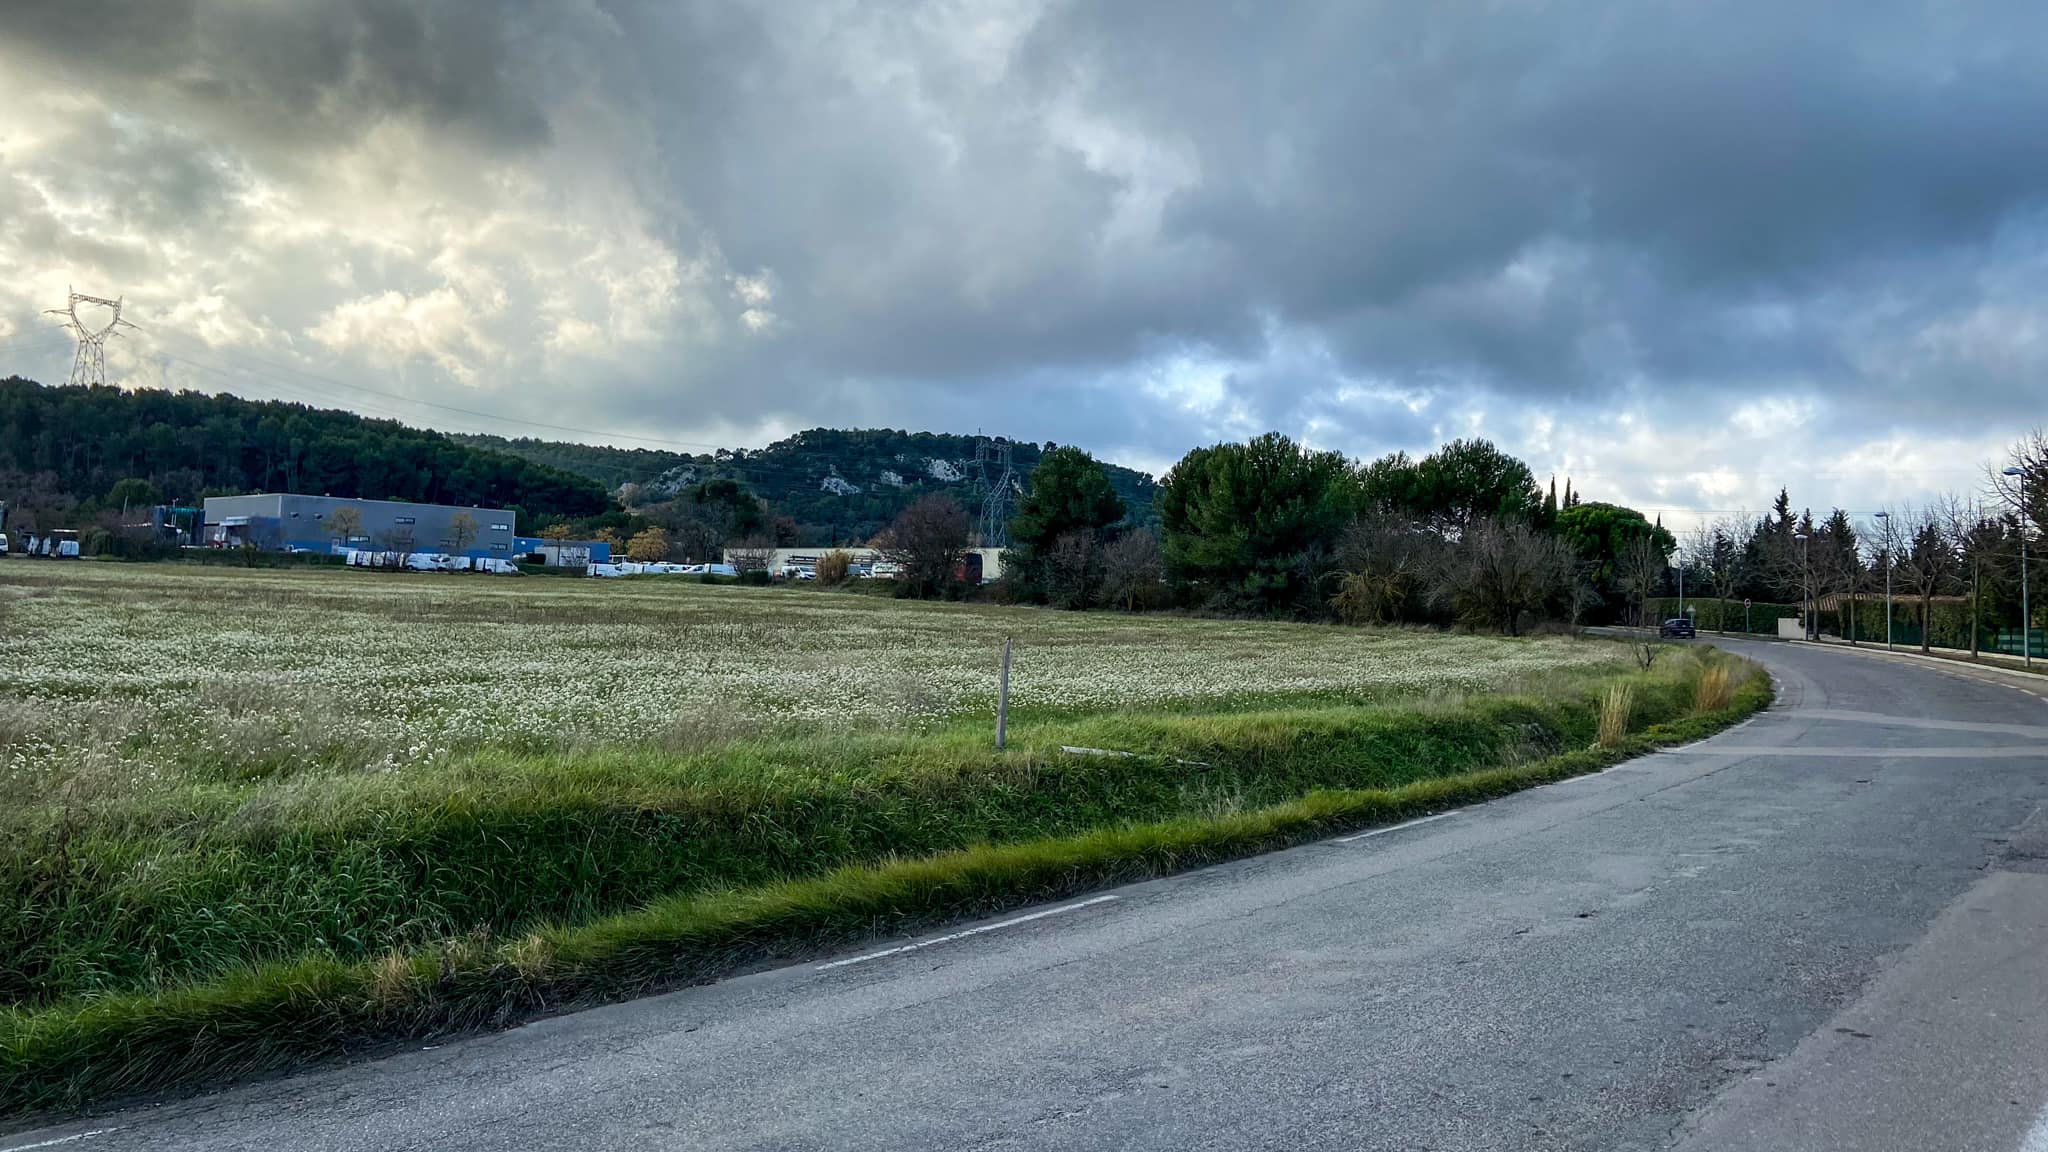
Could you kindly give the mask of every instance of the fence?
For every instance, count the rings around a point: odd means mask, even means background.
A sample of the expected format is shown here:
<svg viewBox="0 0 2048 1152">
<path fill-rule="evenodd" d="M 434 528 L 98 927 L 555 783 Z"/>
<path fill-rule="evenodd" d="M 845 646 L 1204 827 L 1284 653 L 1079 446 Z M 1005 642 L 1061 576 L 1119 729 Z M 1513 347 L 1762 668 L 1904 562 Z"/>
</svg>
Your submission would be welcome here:
<svg viewBox="0 0 2048 1152">
<path fill-rule="evenodd" d="M 1754 602 L 1746 617 L 1742 600 L 1686 597 L 1684 604 L 1699 631 L 1775 635 L 1779 618 L 1801 616 L 1800 604 Z M 1867 643 L 1884 644 L 1887 634 L 1883 599 L 1861 599 L 1816 614 L 1818 630 L 1823 635 Z M 1925 630 L 1931 647 L 1971 650 L 1970 605 L 1950 602 L 1929 604 Z M 1922 641 L 1921 603 L 1916 598 L 1898 597 L 1892 602 L 1890 638 L 1894 646 L 1919 648 Z M 2022 656 L 2020 632 L 2014 620 L 1999 623 L 1979 618 L 1976 640 L 1979 650 Z M 1662 597 L 1645 601 L 1646 624 L 1680 615 L 1677 597 Z M 2048 657 L 2048 634 L 2037 628 L 2032 633 L 2032 652 L 2037 657 Z"/>
</svg>

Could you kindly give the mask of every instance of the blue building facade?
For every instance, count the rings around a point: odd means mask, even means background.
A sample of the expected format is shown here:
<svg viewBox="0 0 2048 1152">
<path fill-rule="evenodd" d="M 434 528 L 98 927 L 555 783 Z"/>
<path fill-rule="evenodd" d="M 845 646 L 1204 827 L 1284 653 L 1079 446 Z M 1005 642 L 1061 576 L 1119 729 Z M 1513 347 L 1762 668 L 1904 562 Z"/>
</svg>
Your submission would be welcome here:
<svg viewBox="0 0 2048 1152">
<path fill-rule="evenodd" d="M 199 543 L 219 547 L 252 546 L 271 551 L 343 552 L 350 549 L 385 550 L 505 559 L 513 559 L 515 514 L 512 510 L 272 493 L 206 498 Z M 358 526 L 343 535 L 330 527 L 335 513 L 345 508 L 355 510 Z M 459 536 L 470 535 L 467 547 L 456 548 Z"/>
<path fill-rule="evenodd" d="M 513 542 L 513 552 L 518 559 L 537 555 L 549 558 L 547 563 L 575 566 L 592 563 L 607 564 L 612 562 L 612 551 L 609 543 L 595 540 L 556 540 L 538 537 L 516 537 Z M 582 559 L 575 558 L 580 551 Z"/>
</svg>

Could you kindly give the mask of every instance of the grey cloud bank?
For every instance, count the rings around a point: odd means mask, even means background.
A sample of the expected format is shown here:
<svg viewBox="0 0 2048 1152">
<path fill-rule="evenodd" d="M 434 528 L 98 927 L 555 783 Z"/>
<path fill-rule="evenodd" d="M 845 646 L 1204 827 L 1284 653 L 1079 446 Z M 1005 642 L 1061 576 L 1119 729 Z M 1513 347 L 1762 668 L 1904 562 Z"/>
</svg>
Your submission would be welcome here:
<svg viewBox="0 0 2048 1152">
<path fill-rule="evenodd" d="M 1195 444 L 1274 428 L 1362 456 L 1477 432 L 1598 494 L 1668 508 L 1759 507 L 1785 482 L 1800 502 L 1858 508 L 1976 484 L 1979 460 L 2048 413 L 2041 307 L 2048 290 L 2048 155 L 2035 138 L 2048 113 L 2048 11 L 2031 4 L 1079 4 L 190 4 L 11 6 L 0 18 L 0 57 L 14 94 L 0 115 L 0 342 L 13 370 L 56 378 L 65 358 L 35 317 L 70 285 L 128 296 L 145 328 L 123 351 L 124 379 L 336 403 L 439 425 L 531 433 L 337 386 L 336 381 L 506 416 L 696 442 L 755 441 L 805 425 L 881 424 L 1058 439 L 1156 469 Z"/>
</svg>

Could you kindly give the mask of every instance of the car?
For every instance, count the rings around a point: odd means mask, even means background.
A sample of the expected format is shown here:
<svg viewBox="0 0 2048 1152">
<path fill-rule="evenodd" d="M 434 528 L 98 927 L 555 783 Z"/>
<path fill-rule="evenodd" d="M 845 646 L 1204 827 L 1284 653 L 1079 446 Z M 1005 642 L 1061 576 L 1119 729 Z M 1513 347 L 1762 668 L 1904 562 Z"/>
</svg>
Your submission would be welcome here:
<svg viewBox="0 0 2048 1152">
<path fill-rule="evenodd" d="M 1675 617 L 1662 622 L 1660 629 L 1660 637 L 1669 638 L 1695 638 L 1696 634 L 1695 625 L 1689 617 Z"/>
</svg>

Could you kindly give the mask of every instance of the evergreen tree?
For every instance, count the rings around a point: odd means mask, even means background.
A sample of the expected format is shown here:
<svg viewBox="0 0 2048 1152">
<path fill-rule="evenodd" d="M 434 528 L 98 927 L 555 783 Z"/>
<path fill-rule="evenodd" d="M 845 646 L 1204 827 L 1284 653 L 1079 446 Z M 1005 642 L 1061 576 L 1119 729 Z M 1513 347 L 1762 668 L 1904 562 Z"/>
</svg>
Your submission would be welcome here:
<svg viewBox="0 0 2048 1152">
<path fill-rule="evenodd" d="M 1024 496 L 1008 526 L 1011 545 L 1033 556 L 1045 556 L 1059 537 L 1077 531 L 1099 538 L 1102 532 L 1123 518 L 1125 506 L 1113 489 L 1101 464 L 1085 451 L 1072 447 L 1059 447 L 1045 453 L 1032 473 L 1030 491 Z"/>
<path fill-rule="evenodd" d="M 1339 453 L 1309 451 L 1277 432 L 1244 443 L 1229 443 L 1192 450 L 1160 480 L 1157 499 L 1167 564 L 1174 577 L 1204 588 L 1209 598 L 1228 604 L 1275 609 L 1314 601 L 1340 532 L 1360 507 L 1359 483 Z"/>
</svg>

